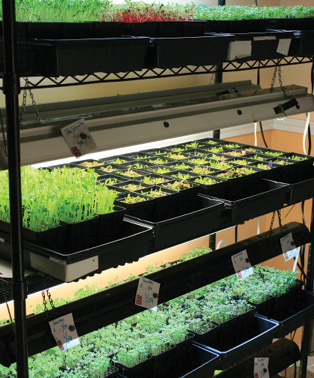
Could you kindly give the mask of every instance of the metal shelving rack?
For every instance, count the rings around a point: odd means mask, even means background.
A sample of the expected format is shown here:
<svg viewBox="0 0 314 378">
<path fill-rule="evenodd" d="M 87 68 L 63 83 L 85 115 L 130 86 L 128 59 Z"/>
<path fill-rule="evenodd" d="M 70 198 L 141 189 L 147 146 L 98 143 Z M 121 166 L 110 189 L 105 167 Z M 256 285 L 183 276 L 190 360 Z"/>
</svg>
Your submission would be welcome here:
<svg viewBox="0 0 314 378">
<path fill-rule="evenodd" d="M 254 70 L 279 67 L 312 63 L 314 62 L 314 57 L 284 57 L 279 59 L 268 59 L 261 61 L 254 60 L 246 61 L 234 61 L 226 62 L 221 65 L 195 66 L 161 69 L 145 69 L 141 71 L 118 73 L 96 73 L 88 75 L 59 77 L 40 77 L 28 78 L 28 89 L 44 89 L 60 87 L 75 86 L 79 86 L 88 84 L 105 83 L 127 81 L 132 81 L 148 79 L 157 79 L 178 76 L 200 75 L 207 74 L 220 74 L 230 72 Z"/>
<path fill-rule="evenodd" d="M 11 255 L 13 275 L 12 296 L 14 300 L 15 322 L 15 333 L 17 365 L 17 373 L 19 378 L 28 377 L 28 361 L 25 301 L 27 296 L 27 291 L 23 258 L 23 241 L 22 237 L 21 200 L 20 155 L 19 124 L 19 113 L 18 98 L 20 91 L 20 77 L 17 71 L 17 57 L 15 23 L 15 0 L 2 1 L 3 23 L 3 36 L 4 58 L 3 90 L 6 102 L 8 157 L 11 217 L 11 240 L 12 248 Z M 29 88 L 48 88 L 87 84 L 157 78 L 175 76 L 206 74 L 220 74 L 226 72 L 274 67 L 308 63 L 313 63 L 313 58 L 288 57 L 277 60 L 230 62 L 218 66 L 184 67 L 175 69 L 159 70 L 144 70 L 140 72 L 131 72 L 119 74 L 97 74 L 78 77 L 42 78 L 29 80 Z M 309 251 L 309 258 L 307 270 L 307 290 L 313 291 L 313 271 L 314 257 L 312 251 L 312 247 L 314 240 L 314 211 L 312 206 L 311 241 Z M 310 326 L 305 324 L 302 342 L 302 360 L 301 371 L 302 377 L 306 378 L 307 358 L 306 354 L 309 349 L 310 337 Z"/>
</svg>

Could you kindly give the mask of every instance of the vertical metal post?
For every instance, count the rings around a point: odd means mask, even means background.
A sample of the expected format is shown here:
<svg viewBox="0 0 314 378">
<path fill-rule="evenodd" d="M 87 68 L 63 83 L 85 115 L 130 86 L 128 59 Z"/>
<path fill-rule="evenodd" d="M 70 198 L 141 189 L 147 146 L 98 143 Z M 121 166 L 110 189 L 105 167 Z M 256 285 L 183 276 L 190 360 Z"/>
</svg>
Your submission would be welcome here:
<svg viewBox="0 0 314 378">
<path fill-rule="evenodd" d="M 26 323 L 26 308 L 25 304 L 26 294 L 26 283 L 24 277 L 24 269 L 22 237 L 22 210 L 21 189 L 20 156 L 19 120 L 18 95 L 20 91 L 19 82 L 19 76 L 17 70 L 17 54 L 15 28 L 15 0 L 2 0 L 3 24 L 4 73 L 3 78 L 3 85 L 6 104 L 8 157 L 9 177 L 10 210 L 11 232 L 11 256 L 13 276 L 13 284 L 12 295 L 14 299 L 15 341 L 17 364 L 17 376 L 20 378 L 28 378 L 28 373 L 27 332 Z"/>
<path fill-rule="evenodd" d="M 306 378 L 307 374 L 307 366 L 308 354 L 310 351 L 311 337 L 311 333 L 313 329 L 311 323 L 307 323 L 303 328 L 303 333 L 301 349 L 301 356 L 299 376 L 301 378 Z M 308 259 L 307 274 L 306 286 L 306 290 L 313 292 L 314 284 L 314 274 L 313 270 L 314 266 L 314 255 L 313 251 L 314 239 L 314 199 L 312 199 L 312 204 L 311 227 L 310 229 L 311 233 L 311 241 L 309 245 Z"/>
</svg>

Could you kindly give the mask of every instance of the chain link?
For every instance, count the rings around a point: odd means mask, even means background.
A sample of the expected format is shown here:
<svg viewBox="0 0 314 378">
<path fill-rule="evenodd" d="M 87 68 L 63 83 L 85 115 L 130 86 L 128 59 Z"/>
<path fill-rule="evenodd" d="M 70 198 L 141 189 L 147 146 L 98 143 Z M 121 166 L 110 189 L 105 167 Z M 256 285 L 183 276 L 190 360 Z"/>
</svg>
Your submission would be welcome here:
<svg viewBox="0 0 314 378">
<path fill-rule="evenodd" d="M 50 292 L 48 288 L 46 291 L 50 304 L 51 308 L 53 309 L 55 308 L 53 300 Z"/>
<path fill-rule="evenodd" d="M 271 233 L 273 228 L 275 218 L 276 214 L 276 211 L 274 211 L 272 215 L 270 226 L 269 233 Z M 279 224 L 281 231 L 283 230 L 281 215 L 281 210 L 279 210 L 281 209 L 277 210 L 277 212 Z"/>
<path fill-rule="evenodd" d="M 48 288 L 45 295 L 45 291 L 42 291 L 42 295 L 44 308 L 45 312 L 48 312 L 47 302 L 46 297 L 46 293 L 51 307 L 51 309 L 55 309 L 54 303 L 50 292 Z"/>
<path fill-rule="evenodd" d="M 287 96 L 286 90 L 284 86 L 283 87 L 282 77 L 282 73 L 281 66 L 276 66 L 274 70 L 274 72 L 271 83 L 271 91 L 273 91 L 274 86 L 277 75 L 278 72 L 278 79 L 280 87 L 285 96 Z"/>
<path fill-rule="evenodd" d="M 45 295 L 45 291 L 42 291 L 42 295 L 44 308 L 45 312 L 47 312 L 48 311 L 46 298 Z"/>
<path fill-rule="evenodd" d="M 39 124 L 41 120 L 41 119 L 37 105 L 35 100 L 34 95 L 31 90 L 28 79 L 27 77 L 24 78 L 25 84 L 25 86 L 23 91 L 22 110 L 20 116 L 20 124 L 25 114 L 26 108 L 27 91 L 28 91 L 32 102 L 32 104 L 35 110 L 36 115 L 35 124 Z"/>
</svg>

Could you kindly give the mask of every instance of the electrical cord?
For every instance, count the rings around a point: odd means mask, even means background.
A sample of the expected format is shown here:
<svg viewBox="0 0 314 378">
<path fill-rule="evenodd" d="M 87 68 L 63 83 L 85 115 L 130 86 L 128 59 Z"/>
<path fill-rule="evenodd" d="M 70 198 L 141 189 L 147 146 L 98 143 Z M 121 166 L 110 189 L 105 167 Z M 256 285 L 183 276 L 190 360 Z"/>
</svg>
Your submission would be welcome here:
<svg viewBox="0 0 314 378">
<path fill-rule="evenodd" d="M 263 128 L 262 123 L 263 122 L 259 121 L 260 129 L 263 141 L 266 148 L 268 148 L 268 145 L 266 141 Z"/>
<path fill-rule="evenodd" d="M 311 155 L 311 145 L 312 147 L 311 140 L 311 126 L 309 122 L 308 131 L 308 153 L 306 154 Z"/>
<path fill-rule="evenodd" d="M 223 243 L 226 247 L 227 245 L 227 244 L 224 240 L 220 240 L 217 245 L 217 248 L 215 249 L 219 249 L 221 244 Z"/>
<path fill-rule="evenodd" d="M 307 112 L 306 115 L 306 121 L 304 130 L 303 135 L 303 151 L 305 155 L 307 154 L 306 147 L 305 142 L 306 144 L 306 137 L 309 132 L 310 120 L 310 112 Z"/>
<path fill-rule="evenodd" d="M 13 332 L 15 335 L 15 329 L 13 320 L 11 312 L 9 306 L 7 298 L 5 293 L 5 289 L 3 287 L 3 283 L 4 282 L 0 281 L 1 286 L 7 309 L 9 316 L 11 327 L 12 325 Z"/>
</svg>

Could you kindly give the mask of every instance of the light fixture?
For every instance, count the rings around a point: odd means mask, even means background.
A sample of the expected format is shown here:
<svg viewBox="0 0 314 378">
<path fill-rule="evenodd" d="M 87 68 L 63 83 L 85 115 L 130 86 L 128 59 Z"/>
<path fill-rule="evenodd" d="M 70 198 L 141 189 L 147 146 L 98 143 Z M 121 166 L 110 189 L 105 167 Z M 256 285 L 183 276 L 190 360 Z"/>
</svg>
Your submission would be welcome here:
<svg viewBox="0 0 314 378">
<path fill-rule="evenodd" d="M 70 157 L 71 153 L 62 137 L 60 129 L 76 120 L 83 118 L 97 146 L 97 151 L 101 151 L 193 134 L 271 119 L 281 116 L 287 116 L 314 111 L 314 96 L 307 93 L 307 88 L 294 85 L 278 88 L 263 89 L 258 85 L 253 84 L 249 81 L 242 81 L 178 89 L 141 93 L 74 101 L 38 105 L 41 121 L 40 125 L 34 125 L 35 111 L 31 105 L 26 107 L 20 134 L 21 144 L 21 165 L 27 165 L 56 159 Z M 0 136 L 0 168 L 4 170 L 7 166 L 7 160 L 3 150 L 3 136 Z M 3 119 L 5 124 L 5 113 Z"/>
</svg>

